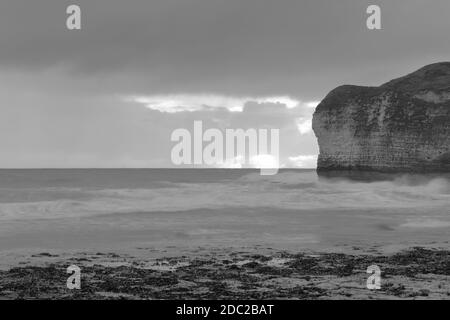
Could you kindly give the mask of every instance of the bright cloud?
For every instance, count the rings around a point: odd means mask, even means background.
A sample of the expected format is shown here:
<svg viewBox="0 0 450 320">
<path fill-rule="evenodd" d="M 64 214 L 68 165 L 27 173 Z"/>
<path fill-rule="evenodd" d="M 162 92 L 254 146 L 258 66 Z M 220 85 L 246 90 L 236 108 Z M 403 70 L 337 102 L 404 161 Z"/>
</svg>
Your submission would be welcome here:
<svg viewBox="0 0 450 320">
<path fill-rule="evenodd" d="M 315 109 L 320 102 L 321 101 L 309 101 L 311 102 L 306 102 L 305 105 L 306 106 L 310 108 L 311 108 Z"/>
<path fill-rule="evenodd" d="M 302 135 L 305 134 L 306 134 L 312 131 L 312 119 L 310 118 L 298 118 L 297 120 L 296 118 L 296 123 L 298 130 Z"/>
<path fill-rule="evenodd" d="M 295 120 L 298 130 L 302 136 L 303 135 L 312 132 L 312 116 L 315 109 L 320 102 L 321 101 L 309 101 L 311 102 L 306 102 L 302 104 L 302 105 L 306 107 L 306 111 L 305 109 L 306 114 L 304 117 L 296 118 Z"/>
<path fill-rule="evenodd" d="M 289 157 L 290 165 L 295 167 L 302 168 L 316 168 L 317 166 L 317 155 L 301 155 L 297 156 Z"/>
<path fill-rule="evenodd" d="M 203 110 L 207 108 L 225 108 L 232 112 L 242 112 L 246 103 L 251 102 L 255 102 L 260 104 L 267 103 L 277 103 L 285 105 L 287 109 L 291 109 L 303 105 L 310 107 L 312 102 L 303 103 L 300 101 L 288 96 L 251 97 L 236 97 L 217 95 L 195 95 L 183 94 L 181 95 L 166 95 L 144 96 L 136 96 L 126 97 L 125 100 L 145 105 L 148 109 L 157 110 L 162 112 L 173 113 L 187 111 L 193 112 Z"/>
</svg>

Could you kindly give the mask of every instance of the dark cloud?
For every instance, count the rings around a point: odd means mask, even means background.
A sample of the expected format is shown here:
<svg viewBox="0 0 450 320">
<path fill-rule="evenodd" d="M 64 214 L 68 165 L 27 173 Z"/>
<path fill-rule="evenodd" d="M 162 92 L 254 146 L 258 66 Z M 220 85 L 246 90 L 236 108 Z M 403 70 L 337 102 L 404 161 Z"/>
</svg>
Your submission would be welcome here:
<svg viewBox="0 0 450 320">
<path fill-rule="evenodd" d="M 320 98 L 333 87 L 343 82 L 367 83 L 371 84 L 385 81 L 387 77 L 399 75 L 425 64 L 448 57 L 450 46 L 448 39 L 450 2 L 443 0 L 428 2 L 414 0 L 374 1 L 344 0 L 340 1 L 318 0 L 150 0 L 77 0 L 82 9 L 83 30 L 71 32 L 65 29 L 65 7 L 74 1 L 44 0 L 37 1 L 7 0 L 0 3 L 0 65 L 4 67 L 35 68 L 66 67 L 73 77 L 118 73 L 139 91 L 152 90 L 156 92 L 216 92 L 232 94 L 288 94 L 313 99 Z M 366 7 L 376 2 L 382 6 L 383 31 L 368 31 L 365 27 Z"/>
</svg>

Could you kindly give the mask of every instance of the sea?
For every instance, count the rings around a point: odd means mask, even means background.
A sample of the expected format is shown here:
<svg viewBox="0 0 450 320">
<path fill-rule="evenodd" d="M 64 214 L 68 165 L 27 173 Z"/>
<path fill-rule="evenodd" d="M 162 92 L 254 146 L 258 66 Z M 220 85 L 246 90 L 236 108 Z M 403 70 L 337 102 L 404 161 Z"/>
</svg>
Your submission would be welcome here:
<svg viewBox="0 0 450 320">
<path fill-rule="evenodd" d="M 396 175 L 381 179 L 342 177 L 326 178 L 318 175 L 315 170 L 282 169 L 274 176 L 261 176 L 258 170 L 241 169 L 18 169 L 14 170 L 0 170 L 0 252 L 27 250 L 108 250 L 132 248 L 242 248 L 256 247 L 291 250 L 345 251 L 353 248 L 395 250 L 403 247 L 426 246 L 450 249 L 450 174 L 427 176 Z"/>
</svg>

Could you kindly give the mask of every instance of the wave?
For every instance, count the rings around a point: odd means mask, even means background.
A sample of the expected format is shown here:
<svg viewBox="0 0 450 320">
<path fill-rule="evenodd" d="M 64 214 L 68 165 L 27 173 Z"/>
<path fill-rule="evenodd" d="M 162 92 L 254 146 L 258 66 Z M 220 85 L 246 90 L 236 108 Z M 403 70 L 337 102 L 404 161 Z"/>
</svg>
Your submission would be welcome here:
<svg viewBox="0 0 450 320">
<path fill-rule="evenodd" d="M 188 211 L 198 209 L 257 208 L 262 207 L 291 210 L 336 209 L 380 209 L 388 212 L 392 209 L 407 208 L 411 214 L 419 213 L 428 210 L 439 213 L 448 214 L 448 207 L 450 203 L 450 182 L 448 178 L 399 176 L 389 181 L 354 181 L 347 179 L 323 179 L 318 177 L 315 171 L 283 171 L 273 176 L 262 176 L 256 171 L 227 180 L 220 179 L 217 183 L 211 178 L 209 182 L 171 182 L 151 181 L 146 185 L 140 183 L 140 188 L 116 188 L 112 182 L 109 187 L 101 189 L 84 187 L 70 188 L 1 188 L 0 193 L 0 220 L 81 217 L 115 213 Z"/>
</svg>

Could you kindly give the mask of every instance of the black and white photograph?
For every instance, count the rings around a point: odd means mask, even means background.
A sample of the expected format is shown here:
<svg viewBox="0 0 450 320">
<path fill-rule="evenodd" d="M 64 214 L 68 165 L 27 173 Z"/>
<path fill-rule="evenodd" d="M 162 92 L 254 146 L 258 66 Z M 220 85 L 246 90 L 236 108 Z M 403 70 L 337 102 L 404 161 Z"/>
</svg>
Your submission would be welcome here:
<svg viewBox="0 0 450 320">
<path fill-rule="evenodd" d="M 450 0 L 0 0 L 0 300 L 140 300 L 175 301 L 166 314 L 200 319 L 232 314 L 253 319 L 278 313 L 277 300 L 300 304 L 306 300 L 450 300 Z M 207 301 L 217 301 L 214 308 Z"/>
</svg>

